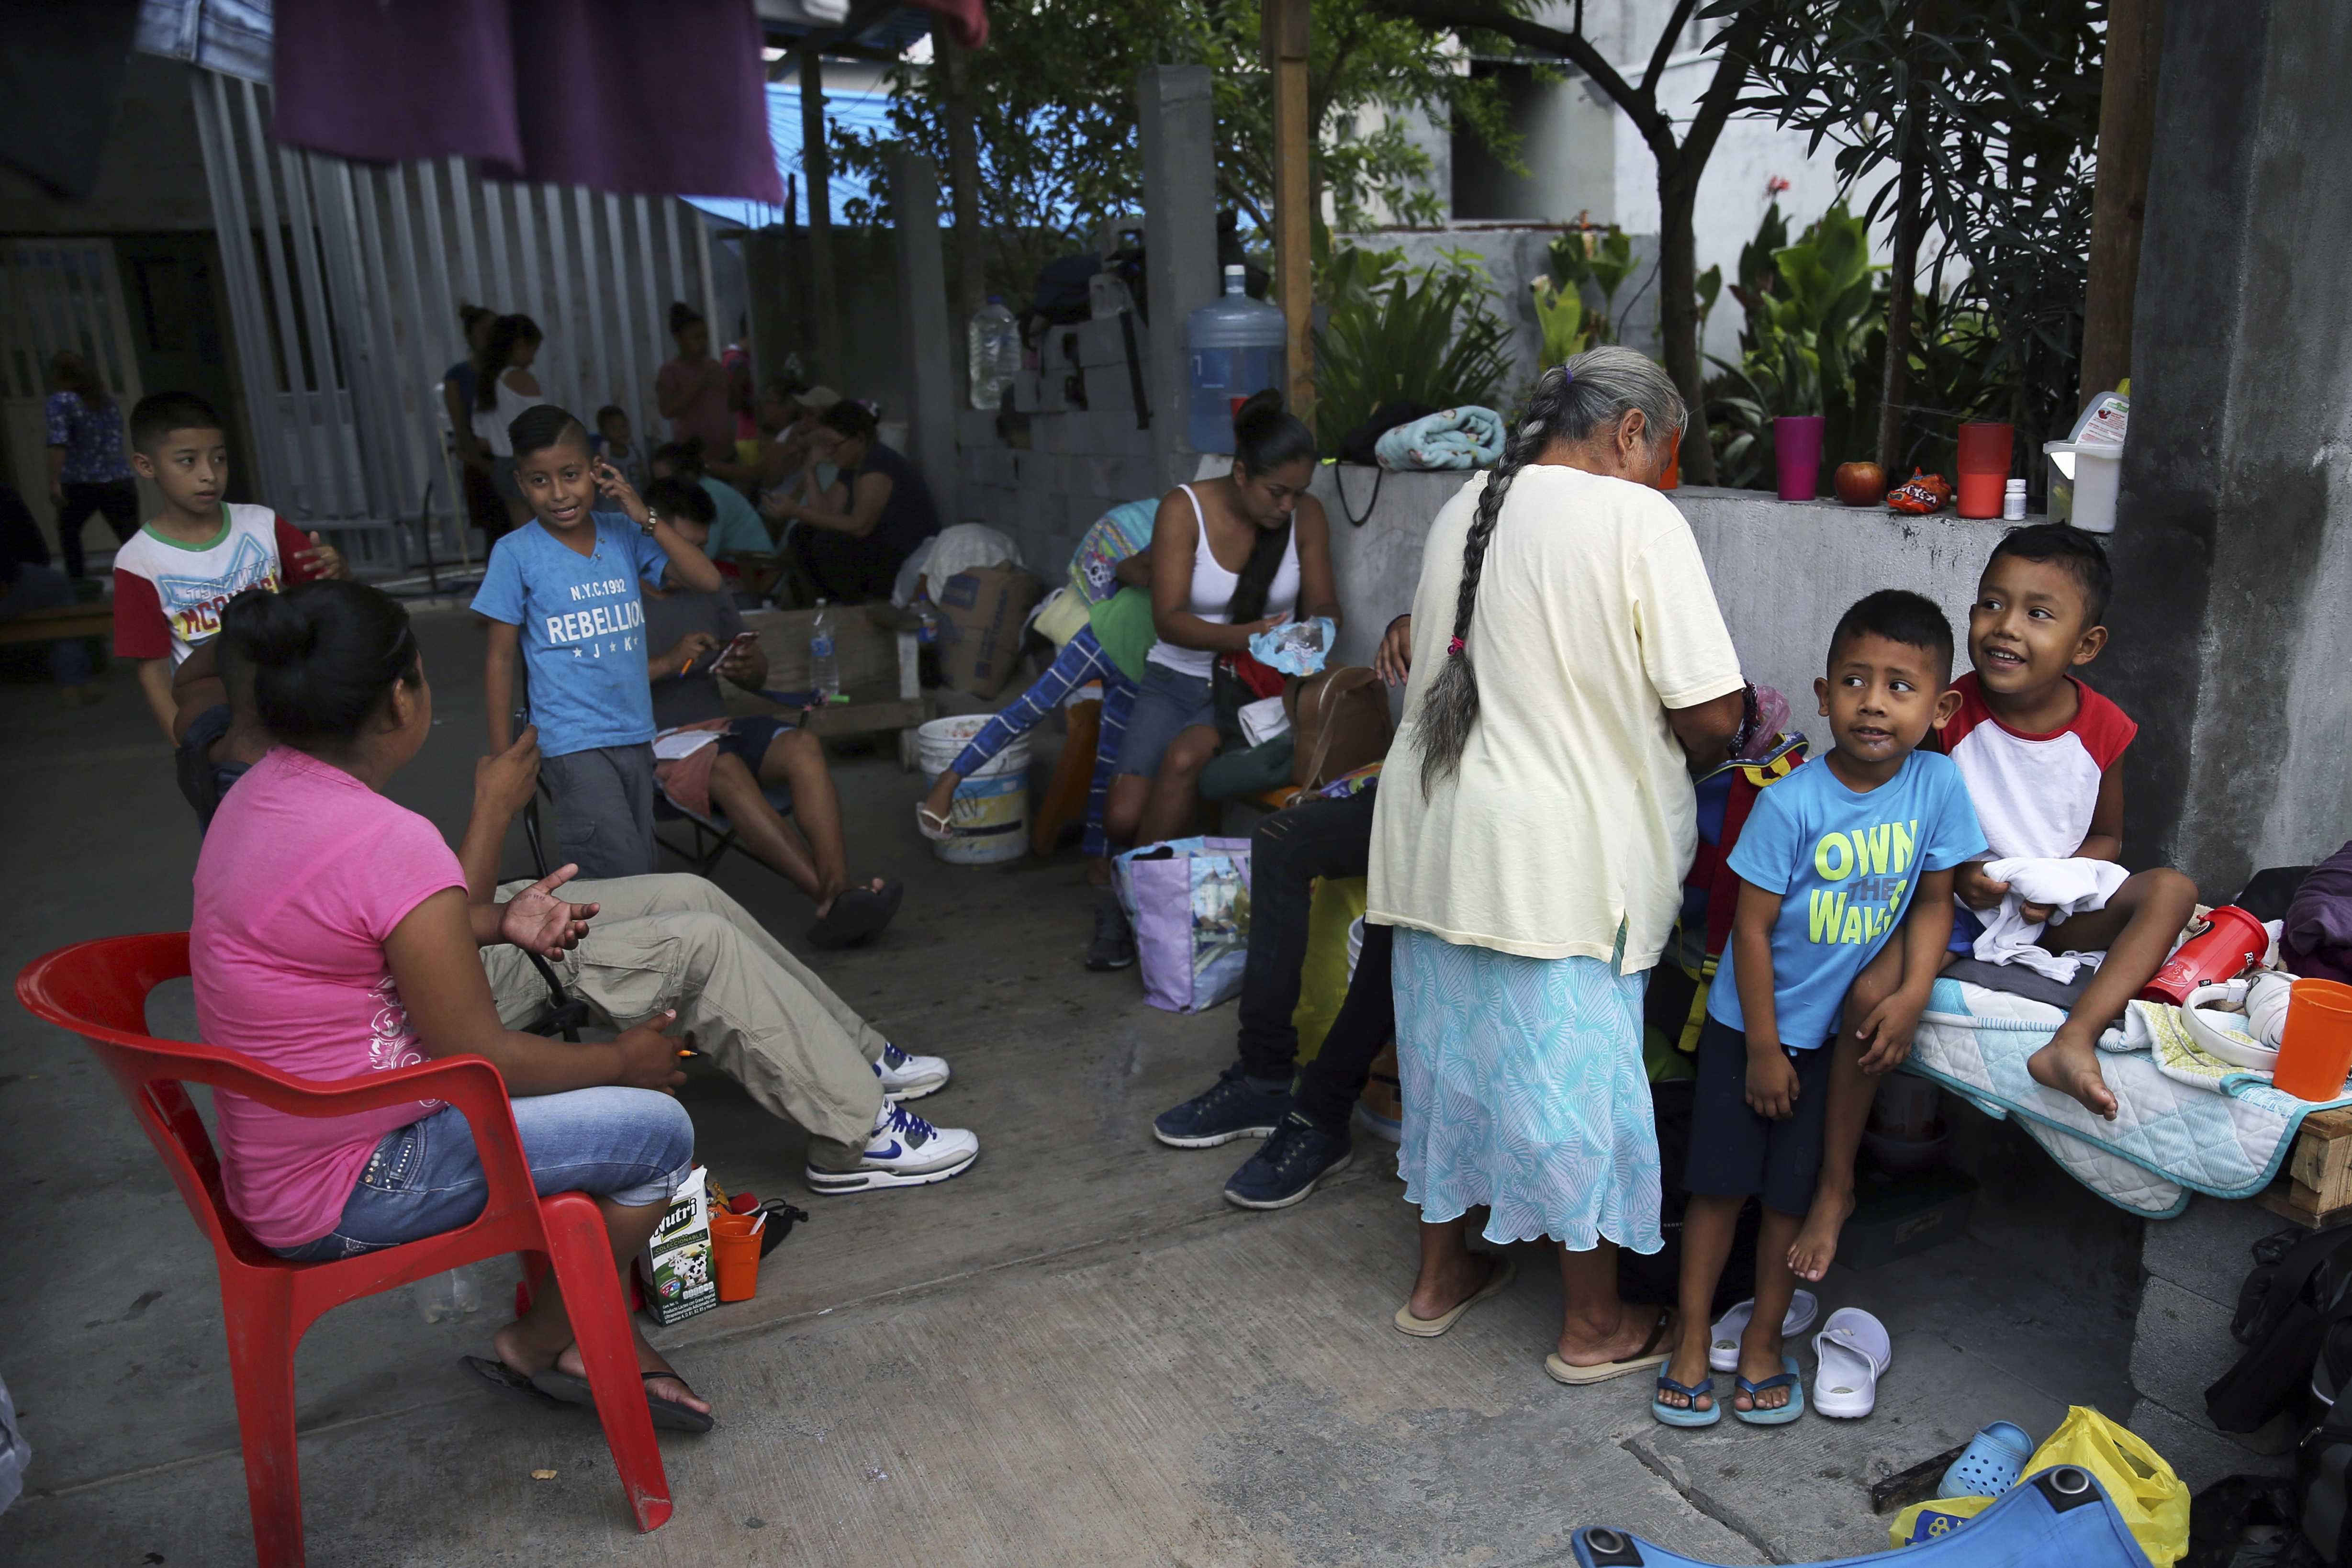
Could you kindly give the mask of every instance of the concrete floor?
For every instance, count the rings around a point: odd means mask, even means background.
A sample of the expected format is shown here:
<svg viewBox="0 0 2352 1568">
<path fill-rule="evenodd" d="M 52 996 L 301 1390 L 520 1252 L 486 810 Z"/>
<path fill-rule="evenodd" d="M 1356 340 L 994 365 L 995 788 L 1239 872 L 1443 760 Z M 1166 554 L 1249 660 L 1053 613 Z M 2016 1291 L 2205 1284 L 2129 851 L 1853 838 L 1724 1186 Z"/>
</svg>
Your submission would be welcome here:
<svg viewBox="0 0 2352 1568">
<path fill-rule="evenodd" d="M 1571 1529 L 1607 1521 L 1719 1563 L 1800 1562 L 1885 1546 L 1865 1487 L 2001 1417 L 2046 1432 L 2072 1403 L 2127 1412 L 2128 1320 L 2043 1281 L 2011 1252 L 1968 1239 L 1881 1270 L 1832 1275 L 1823 1304 L 1869 1306 L 1895 1332 L 1897 1357 L 1871 1420 L 1677 1433 L 1649 1420 L 1641 1379 L 1569 1391 L 1540 1368 L 1559 1321 L 1557 1268 L 1529 1247 L 1514 1289 L 1437 1342 L 1406 1340 L 1387 1321 L 1411 1282 L 1414 1217 L 1380 1144 L 1362 1139 L 1357 1168 L 1307 1205 L 1269 1215 L 1230 1209 L 1217 1190 L 1247 1147 L 1181 1153 L 1152 1142 L 1147 1122 L 1231 1058 L 1233 1012 L 1180 1018 L 1143 1006 L 1134 977 L 1081 969 L 1090 905 L 1076 854 L 987 869 L 940 866 L 908 825 L 918 781 L 873 756 L 835 763 L 849 804 L 853 869 L 907 879 L 906 910 L 876 947 L 813 963 L 908 1048 L 948 1054 L 958 1079 L 921 1110 L 983 1138 L 980 1164 L 943 1187 L 821 1200 L 799 1182 L 803 1141 L 707 1068 L 687 1089 L 702 1156 L 730 1188 L 791 1196 L 816 1216 L 767 1261 L 759 1297 L 655 1334 L 722 1415 L 709 1436 L 663 1436 L 677 1517 L 650 1537 L 634 1532 L 592 1418 L 524 1411 L 475 1393 L 453 1363 L 484 1348 L 512 1273 L 481 1265 L 482 1312 L 430 1324 L 408 1291 L 348 1306 L 314 1328 L 299 1353 L 310 1558 L 314 1564 L 827 1564 L 858 1559 L 950 1564 L 1508 1564 L 1566 1562 Z M 209 1565 L 252 1561 L 215 1280 L 206 1248 L 110 1084 L 73 1041 L 10 1008 L 0 1023 L 0 1364 L 35 1452 L 25 1499 L 0 1520 L 0 1563 Z M 100 708 L 67 713 L 37 680 L 0 685 L 0 727 L 19 739 L 0 771 L 15 896 L 0 903 L 0 969 L 84 936 L 184 925 L 196 837 L 125 668 Z M 457 835 L 479 742 L 478 633 L 466 616 L 419 616 L 443 731 L 394 793 Z M 718 879 L 801 952 L 807 904 L 767 872 L 737 860 Z M 155 1005 L 159 1033 L 191 1027 L 184 986 Z"/>
</svg>

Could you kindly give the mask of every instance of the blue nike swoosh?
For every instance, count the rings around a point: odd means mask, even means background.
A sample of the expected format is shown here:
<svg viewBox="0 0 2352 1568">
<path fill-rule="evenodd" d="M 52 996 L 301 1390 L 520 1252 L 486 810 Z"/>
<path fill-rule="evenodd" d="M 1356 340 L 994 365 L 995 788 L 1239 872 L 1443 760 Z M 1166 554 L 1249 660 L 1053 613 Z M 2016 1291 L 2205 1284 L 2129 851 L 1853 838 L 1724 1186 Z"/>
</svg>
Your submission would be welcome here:
<svg viewBox="0 0 2352 1568">
<path fill-rule="evenodd" d="M 896 1158 L 902 1152 L 901 1147 L 896 1141 L 886 1150 L 877 1151 L 869 1148 L 866 1158 L 885 1161 Z"/>
</svg>

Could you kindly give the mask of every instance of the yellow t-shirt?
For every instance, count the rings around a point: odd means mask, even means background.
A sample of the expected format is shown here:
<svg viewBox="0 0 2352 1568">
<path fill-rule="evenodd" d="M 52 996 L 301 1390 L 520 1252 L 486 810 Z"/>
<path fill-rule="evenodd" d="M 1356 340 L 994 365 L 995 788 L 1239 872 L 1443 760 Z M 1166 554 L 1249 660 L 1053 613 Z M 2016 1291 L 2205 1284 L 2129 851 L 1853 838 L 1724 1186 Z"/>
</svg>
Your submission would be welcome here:
<svg viewBox="0 0 2352 1568">
<path fill-rule="evenodd" d="M 1486 554 L 1467 646 L 1478 671 L 1481 707 L 1458 770 L 1425 797 L 1421 780 L 1418 710 L 1447 655 L 1465 539 L 1486 474 L 1473 479 L 1432 523 L 1413 607 L 1412 676 L 1375 814 L 1367 919 L 1426 931 L 1445 940 L 1539 959 L 1612 956 L 1624 923 L 1623 973 L 1654 966 L 1669 931 L 1696 842 L 1695 792 L 1664 710 L 1696 706 L 1741 688 L 1740 668 L 1689 526 L 1671 502 L 1645 486 L 1561 467 L 1528 466 L 1516 476 Z"/>
</svg>

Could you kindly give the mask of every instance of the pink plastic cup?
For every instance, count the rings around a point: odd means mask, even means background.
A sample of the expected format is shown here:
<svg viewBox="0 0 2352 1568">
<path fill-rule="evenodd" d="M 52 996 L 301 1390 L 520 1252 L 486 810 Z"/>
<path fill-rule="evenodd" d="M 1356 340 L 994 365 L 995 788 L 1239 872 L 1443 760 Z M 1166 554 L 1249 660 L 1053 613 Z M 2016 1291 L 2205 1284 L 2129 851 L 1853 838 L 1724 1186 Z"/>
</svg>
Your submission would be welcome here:
<svg viewBox="0 0 2352 1568">
<path fill-rule="evenodd" d="M 1778 495 L 1781 500 L 1806 501 L 1817 499 L 1825 424 L 1823 416 L 1777 416 L 1773 422 L 1778 476 Z"/>
</svg>

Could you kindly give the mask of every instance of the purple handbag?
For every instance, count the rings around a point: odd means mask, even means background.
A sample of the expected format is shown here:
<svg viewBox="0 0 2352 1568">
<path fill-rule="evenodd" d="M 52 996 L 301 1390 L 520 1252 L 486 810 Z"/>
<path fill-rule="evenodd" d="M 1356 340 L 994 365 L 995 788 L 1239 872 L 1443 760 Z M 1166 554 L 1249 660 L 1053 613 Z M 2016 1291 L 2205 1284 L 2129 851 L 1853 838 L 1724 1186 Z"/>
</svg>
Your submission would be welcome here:
<svg viewBox="0 0 2352 1568">
<path fill-rule="evenodd" d="M 1193 837 L 1143 847 L 1121 854 L 1113 861 L 1116 889 L 1135 931 L 1146 1002 L 1167 1010 L 1192 1014 L 1213 1006 L 1237 994 L 1245 964 L 1249 919 L 1250 844 L 1246 838 Z"/>
</svg>

